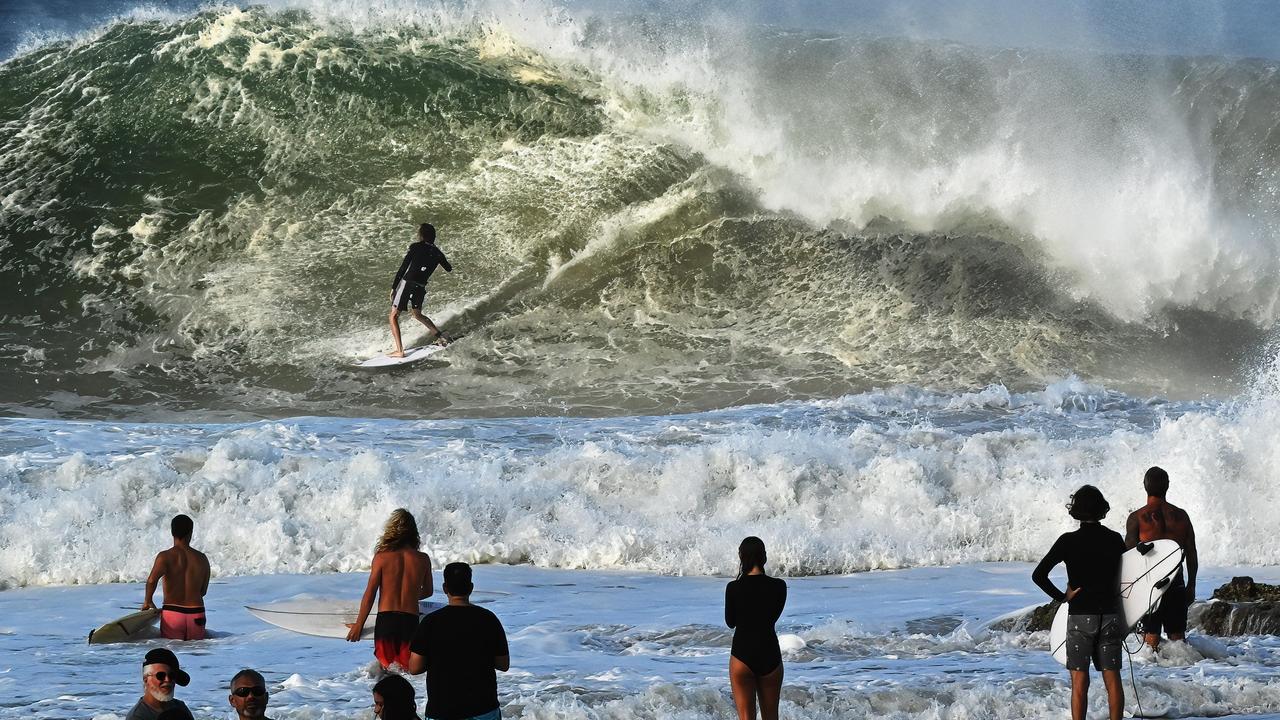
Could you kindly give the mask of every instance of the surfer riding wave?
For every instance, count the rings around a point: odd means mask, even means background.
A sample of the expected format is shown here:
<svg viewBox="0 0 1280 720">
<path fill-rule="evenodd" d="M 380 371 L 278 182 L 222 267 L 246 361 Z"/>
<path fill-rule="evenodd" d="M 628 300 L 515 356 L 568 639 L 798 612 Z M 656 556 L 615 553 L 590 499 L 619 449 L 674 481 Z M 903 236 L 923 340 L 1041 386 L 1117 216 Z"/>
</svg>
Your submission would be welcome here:
<svg viewBox="0 0 1280 720">
<path fill-rule="evenodd" d="M 421 310 L 425 297 L 426 283 L 437 266 L 441 266 L 448 272 L 452 272 L 452 267 L 443 252 L 435 245 L 436 229 L 429 223 L 421 223 L 417 229 L 418 240 L 410 245 L 393 280 L 390 297 L 391 305 L 389 320 L 394 346 L 388 357 L 401 358 L 405 356 L 399 324 L 399 313 L 411 307 L 413 317 L 424 325 L 433 333 L 436 343 L 443 345 L 450 341 L 428 316 L 424 315 Z"/>
</svg>

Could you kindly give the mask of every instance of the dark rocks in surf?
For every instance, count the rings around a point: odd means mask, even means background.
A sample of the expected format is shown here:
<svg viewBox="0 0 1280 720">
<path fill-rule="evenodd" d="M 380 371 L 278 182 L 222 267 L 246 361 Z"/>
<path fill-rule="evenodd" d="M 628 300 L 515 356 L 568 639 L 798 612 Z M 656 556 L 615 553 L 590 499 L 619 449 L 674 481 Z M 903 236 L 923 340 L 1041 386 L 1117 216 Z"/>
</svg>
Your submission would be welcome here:
<svg viewBox="0 0 1280 720">
<path fill-rule="evenodd" d="M 1262 602 L 1267 601 L 1280 602 L 1280 586 L 1261 583 L 1257 583 L 1249 576 L 1240 576 L 1221 586 L 1212 593 L 1212 599 L 1238 603 L 1245 602 Z"/>
<path fill-rule="evenodd" d="M 1052 601 L 1046 604 L 1037 607 L 1027 613 L 1013 617 L 1005 618 L 990 625 L 990 630 L 1004 632 L 1026 632 L 1047 631 L 1051 628 L 1054 617 L 1060 604 L 1056 601 Z"/>
<path fill-rule="evenodd" d="M 1194 624 L 1203 633 L 1217 636 L 1272 635 L 1280 634 L 1280 586 L 1256 583 L 1249 577 L 1237 577 L 1215 590 L 1210 601 L 1194 612 Z"/>
</svg>

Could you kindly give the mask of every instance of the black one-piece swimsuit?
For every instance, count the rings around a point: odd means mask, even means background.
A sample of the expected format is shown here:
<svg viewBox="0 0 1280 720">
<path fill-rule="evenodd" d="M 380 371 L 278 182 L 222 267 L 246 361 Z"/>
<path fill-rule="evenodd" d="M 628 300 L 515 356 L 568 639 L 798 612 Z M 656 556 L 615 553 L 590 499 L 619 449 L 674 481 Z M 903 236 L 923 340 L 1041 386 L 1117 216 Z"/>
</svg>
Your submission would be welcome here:
<svg viewBox="0 0 1280 720">
<path fill-rule="evenodd" d="M 769 674 L 781 665 L 781 655 L 775 625 L 785 606 L 787 590 L 785 582 L 780 579 L 761 574 L 744 576 L 729 583 L 726 589 L 725 606 L 725 616 L 728 627 L 735 629 L 731 652 L 734 657 L 746 664 L 753 674 L 760 676 Z"/>
</svg>

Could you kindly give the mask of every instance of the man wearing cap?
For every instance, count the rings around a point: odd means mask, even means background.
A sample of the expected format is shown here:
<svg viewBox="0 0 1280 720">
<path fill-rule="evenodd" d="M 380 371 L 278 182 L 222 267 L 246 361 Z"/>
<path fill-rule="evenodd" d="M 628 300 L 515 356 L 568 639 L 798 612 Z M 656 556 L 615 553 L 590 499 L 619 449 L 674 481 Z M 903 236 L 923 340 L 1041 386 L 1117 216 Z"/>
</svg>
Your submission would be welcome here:
<svg viewBox="0 0 1280 720">
<path fill-rule="evenodd" d="M 180 669 L 178 659 L 172 651 L 164 648 L 156 648 L 147 653 L 142 664 L 143 695 L 126 716 L 125 720 L 158 720 L 162 712 L 167 720 L 192 720 L 192 715 L 184 703 L 174 698 L 174 685 L 188 686 L 191 677 Z"/>
<path fill-rule="evenodd" d="M 247 668 L 241 670 L 233 676 L 230 685 L 229 703 L 237 713 L 239 720 L 270 720 L 265 714 L 269 698 L 264 677 L 255 670 Z"/>
<path fill-rule="evenodd" d="M 496 616 L 488 610 L 471 604 L 469 598 L 473 590 L 472 569 L 467 563 L 455 562 L 447 565 L 443 572 L 443 587 L 449 605 L 423 617 L 413 638 L 408 668 L 414 675 L 426 672 L 427 701 L 425 715 L 428 720 L 498 720 L 501 716 L 497 693 L 496 671 L 507 671 L 510 665 L 509 650 L 504 628 Z"/>
</svg>

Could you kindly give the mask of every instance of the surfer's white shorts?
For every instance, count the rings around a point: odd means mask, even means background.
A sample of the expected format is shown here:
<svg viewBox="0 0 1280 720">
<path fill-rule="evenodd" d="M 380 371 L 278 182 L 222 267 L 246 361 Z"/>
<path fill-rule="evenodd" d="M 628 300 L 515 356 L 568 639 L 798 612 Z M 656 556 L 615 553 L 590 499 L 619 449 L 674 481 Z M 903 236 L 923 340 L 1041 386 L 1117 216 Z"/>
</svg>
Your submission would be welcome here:
<svg viewBox="0 0 1280 720">
<path fill-rule="evenodd" d="M 1118 614 L 1095 615 L 1074 615 L 1069 615 L 1066 637 L 1066 667 L 1070 670 L 1087 670 L 1091 662 L 1097 670 L 1120 670 L 1122 645 L 1126 632 Z"/>
</svg>

